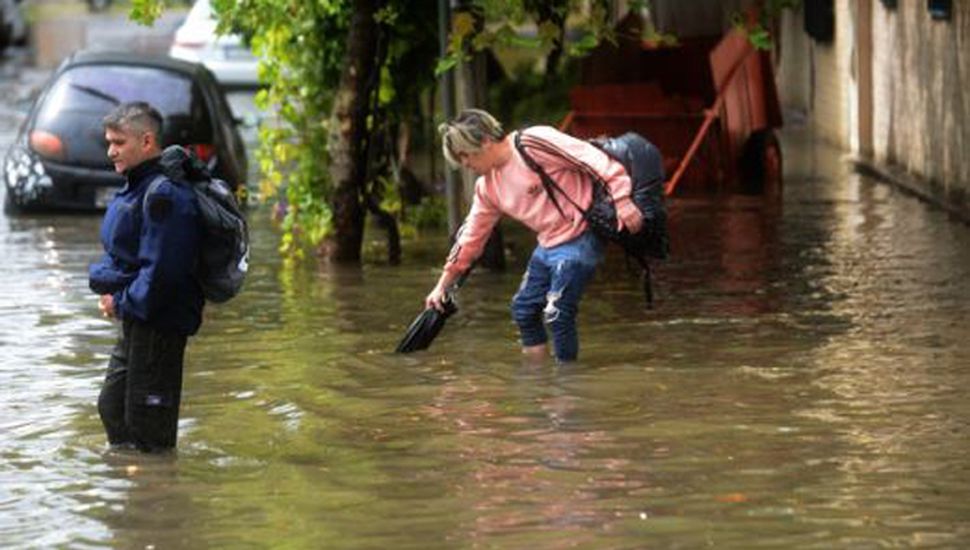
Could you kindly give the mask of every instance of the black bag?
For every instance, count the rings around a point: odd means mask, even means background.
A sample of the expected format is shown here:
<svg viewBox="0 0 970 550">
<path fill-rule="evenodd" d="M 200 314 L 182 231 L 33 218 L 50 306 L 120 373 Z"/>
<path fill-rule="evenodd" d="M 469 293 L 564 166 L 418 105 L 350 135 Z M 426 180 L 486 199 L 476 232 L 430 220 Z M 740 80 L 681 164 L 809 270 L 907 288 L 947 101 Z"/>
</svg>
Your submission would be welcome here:
<svg viewBox="0 0 970 550">
<path fill-rule="evenodd" d="M 638 134 L 629 132 L 617 137 L 590 139 L 592 144 L 623 165 L 631 180 L 631 198 L 643 217 L 642 228 L 636 233 L 617 229 L 617 216 L 615 204 L 606 182 L 588 166 L 570 157 L 551 144 L 529 135 L 527 144 L 522 143 L 522 132 L 517 132 L 514 139 L 515 145 L 526 164 L 539 175 L 545 189 L 560 213 L 564 215 L 556 197 L 561 194 L 583 215 L 591 230 L 602 239 L 619 244 L 629 257 L 634 258 L 644 270 L 644 290 L 648 307 L 652 304 L 652 290 L 650 284 L 649 259 L 665 259 L 669 253 L 669 234 L 667 228 L 667 216 L 663 188 L 665 178 L 661 153 L 654 145 Z M 584 208 L 569 197 L 527 151 L 526 146 L 562 158 L 588 177 L 593 186 L 593 197 L 589 208 Z"/>
<path fill-rule="evenodd" d="M 664 197 L 664 185 L 665 177 L 661 153 L 654 145 L 638 134 L 628 132 L 618 137 L 597 139 L 590 141 L 624 166 L 631 179 L 633 201 L 643 215 L 643 226 L 637 234 L 630 234 L 627 230 L 616 231 L 616 212 L 612 197 L 600 179 L 594 188 L 594 199 L 589 210 L 591 217 L 607 217 L 612 223 L 606 227 L 615 235 L 606 237 L 618 243 L 633 257 L 647 256 L 657 259 L 666 259 L 669 254 L 669 235 L 667 227 L 667 215 Z"/>
<path fill-rule="evenodd" d="M 200 219 L 204 228 L 196 270 L 196 277 L 207 300 L 217 303 L 226 302 L 240 292 L 248 270 L 249 258 L 249 240 L 247 223 L 233 192 L 227 183 L 212 176 L 205 165 L 191 152 L 174 144 L 163 151 L 160 161 L 163 173 L 174 182 L 190 186 L 195 193 Z"/>
<path fill-rule="evenodd" d="M 412 321 L 394 352 L 398 353 L 408 353 L 427 349 L 442 330 L 448 318 L 457 313 L 458 309 L 455 299 L 455 294 L 465 282 L 471 272 L 471 267 L 461 274 L 458 278 L 449 288 L 443 301 L 443 312 L 433 308 L 426 308 Z"/>
<path fill-rule="evenodd" d="M 618 230 L 615 204 L 606 184 L 591 168 L 568 156 L 546 142 L 530 137 L 527 145 L 522 143 L 520 131 L 515 137 L 515 144 L 527 165 L 538 174 L 555 205 L 562 212 L 555 194 L 563 195 L 584 217 L 592 230 L 603 239 L 617 243 L 634 258 L 646 257 L 665 260 L 669 253 L 669 234 L 667 230 L 667 218 L 663 192 L 664 176 L 662 157 L 658 149 L 639 134 L 628 132 L 618 137 L 593 139 L 591 143 L 622 164 L 630 177 L 632 186 L 632 200 L 643 216 L 643 225 L 638 233 L 632 234 L 625 229 Z M 589 208 L 583 208 L 564 192 L 526 150 L 526 146 L 559 156 L 587 175 L 593 185 L 593 199 Z"/>
<path fill-rule="evenodd" d="M 434 308 L 426 308 L 412 321 L 395 350 L 396 353 L 409 353 L 427 349 L 442 330 L 447 320 L 457 312 L 457 306 L 450 296 L 443 303 L 444 309 L 443 313 Z"/>
</svg>

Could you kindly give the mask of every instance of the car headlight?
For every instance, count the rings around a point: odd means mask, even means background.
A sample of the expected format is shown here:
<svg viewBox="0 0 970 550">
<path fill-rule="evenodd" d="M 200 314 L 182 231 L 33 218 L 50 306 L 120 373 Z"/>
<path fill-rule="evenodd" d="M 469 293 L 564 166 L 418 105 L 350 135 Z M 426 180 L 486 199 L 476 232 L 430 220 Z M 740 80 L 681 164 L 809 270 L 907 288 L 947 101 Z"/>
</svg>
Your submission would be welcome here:
<svg viewBox="0 0 970 550">
<path fill-rule="evenodd" d="M 51 187 L 53 183 L 51 179 L 47 174 L 40 159 L 20 146 L 13 146 L 5 159 L 4 170 L 5 182 L 9 192 L 13 193 L 20 201 L 34 199 Z"/>
</svg>

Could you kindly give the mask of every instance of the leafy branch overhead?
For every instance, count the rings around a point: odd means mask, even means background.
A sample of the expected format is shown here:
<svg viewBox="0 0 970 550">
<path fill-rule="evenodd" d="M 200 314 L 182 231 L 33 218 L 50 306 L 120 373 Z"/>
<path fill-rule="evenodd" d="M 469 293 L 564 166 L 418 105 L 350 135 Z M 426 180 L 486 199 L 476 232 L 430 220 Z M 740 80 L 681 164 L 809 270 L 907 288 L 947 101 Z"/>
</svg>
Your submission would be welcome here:
<svg viewBox="0 0 970 550">
<path fill-rule="evenodd" d="M 589 3 L 576 0 L 471 0 L 452 14 L 446 54 L 438 60 L 435 73 L 440 74 L 454 68 L 460 63 L 468 61 L 473 53 L 504 48 L 534 50 L 548 55 L 563 52 L 570 56 L 577 57 L 588 53 L 604 40 L 613 41 L 614 37 L 605 1 L 597 1 Z M 584 16 L 576 15 L 583 13 L 585 4 L 589 4 L 588 13 Z M 570 37 L 567 41 L 567 25 Z"/>
<path fill-rule="evenodd" d="M 220 33 L 235 33 L 243 36 L 260 59 L 260 79 L 267 86 L 256 95 L 257 104 L 273 116 L 260 130 L 260 145 L 257 155 L 261 174 L 260 195 L 279 204 L 275 211 L 283 213 L 283 252 L 300 255 L 304 244 L 316 245 L 331 235 L 338 240 L 357 232 L 348 241 L 353 248 L 366 207 L 381 218 L 380 204 L 396 204 L 383 199 L 388 166 L 396 166 L 394 136 L 403 123 L 422 127 L 421 99 L 435 88 L 437 71 L 449 70 L 473 52 L 504 47 L 527 48 L 548 54 L 547 72 L 553 71 L 560 54 L 577 55 L 589 50 L 610 33 L 604 0 L 469 0 L 453 16 L 447 56 L 438 59 L 436 1 L 382 0 L 211 0 Z M 164 0 L 132 0 L 130 18 L 149 25 L 162 14 Z M 566 22 L 577 38 L 566 44 Z M 357 67 L 367 68 L 367 75 L 353 75 Z M 353 19 L 366 12 L 366 21 Z M 590 6 L 582 17 L 573 15 Z"/>
<path fill-rule="evenodd" d="M 770 50 L 773 45 L 773 39 L 771 29 L 773 25 L 784 10 L 798 8 L 801 4 L 801 0 L 763 0 L 756 20 L 752 21 L 740 13 L 735 13 L 732 19 L 733 26 L 745 34 L 754 47 L 761 50 Z"/>
<path fill-rule="evenodd" d="M 584 55 L 603 41 L 615 42 L 610 15 L 611 0 L 461 0 L 452 15 L 446 55 L 438 56 L 437 1 L 400 0 L 211 0 L 220 32 L 241 34 L 260 60 L 259 76 L 266 85 L 256 96 L 257 105 L 273 115 L 261 128 L 257 158 L 261 173 L 260 196 L 277 204 L 274 211 L 282 213 L 283 252 L 299 256 L 305 243 L 315 246 L 331 236 L 338 242 L 336 257 L 356 262 L 359 257 L 364 216 L 370 212 L 383 226 L 394 225 L 386 206 L 401 204 L 393 199 L 396 174 L 407 153 L 399 153 L 400 136 L 411 134 L 407 129 L 428 127 L 422 99 L 434 96 L 437 74 L 450 70 L 482 50 L 528 50 L 530 58 L 545 55 L 545 73 L 530 85 L 535 94 L 508 93 L 502 106 L 533 103 L 564 88 L 567 76 L 558 71 L 564 58 Z M 746 26 L 753 42 L 764 48 L 769 42 L 765 30 L 781 10 L 797 5 L 799 0 L 762 0 L 763 16 L 759 26 Z M 161 15 L 165 0 L 131 0 L 130 18 L 148 26 Z M 636 11 L 647 7 L 647 0 L 630 0 L 628 6 Z"/>
</svg>

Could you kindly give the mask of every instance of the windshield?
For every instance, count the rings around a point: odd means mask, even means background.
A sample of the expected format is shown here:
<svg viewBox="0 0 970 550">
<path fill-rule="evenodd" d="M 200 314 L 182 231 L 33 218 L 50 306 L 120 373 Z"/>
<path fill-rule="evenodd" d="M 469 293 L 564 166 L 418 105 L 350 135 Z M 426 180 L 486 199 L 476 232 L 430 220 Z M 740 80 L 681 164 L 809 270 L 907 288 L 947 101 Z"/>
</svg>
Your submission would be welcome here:
<svg viewBox="0 0 970 550">
<path fill-rule="evenodd" d="M 111 95 L 100 91 L 98 89 L 74 83 L 70 83 L 69 86 L 84 93 L 103 99 L 113 105 L 117 105 L 121 103 L 118 99 Z"/>
<path fill-rule="evenodd" d="M 92 166 L 107 166 L 102 120 L 118 104 L 135 101 L 145 101 L 157 108 L 163 117 L 163 144 L 178 142 L 193 142 L 208 143 L 212 138 L 208 114 L 197 88 L 189 78 L 167 70 L 149 67 L 106 65 L 85 65 L 69 69 L 62 73 L 43 98 L 33 128 L 50 132 L 60 137 L 65 145 L 66 161 Z"/>
<path fill-rule="evenodd" d="M 192 101 L 192 82 L 188 78 L 162 69 L 127 66 L 106 66 L 90 65 L 69 69 L 62 74 L 49 93 L 38 116 L 38 126 L 69 113 L 87 113 L 104 116 L 117 104 L 132 101 L 146 101 L 160 111 L 163 116 L 190 114 Z"/>
</svg>

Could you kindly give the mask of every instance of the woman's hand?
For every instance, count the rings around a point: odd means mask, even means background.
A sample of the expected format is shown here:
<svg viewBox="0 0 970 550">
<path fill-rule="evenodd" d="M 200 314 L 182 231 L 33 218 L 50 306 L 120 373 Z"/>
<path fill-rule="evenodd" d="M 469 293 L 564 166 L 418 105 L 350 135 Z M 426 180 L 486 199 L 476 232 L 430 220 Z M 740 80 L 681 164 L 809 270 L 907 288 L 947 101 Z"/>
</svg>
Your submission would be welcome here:
<svg viewBox="0 0 970 550">
<path fill-rule="evenodd" d="M 425 298 L 425 306 L 429 308 L 433 308 L 439 311 L 444 312 L 445 309 L 443 304 L 447 294 L 444 287 L 439 282 Z"/>
<path fill-rule="evenodd" d="M 629 233 L 634 234 L 639 233 L 643 226 L 643 217 L 641 213 L 637 209 L 637 213 L 626 220 L 624 222 Z"/>
<path fill-rule="evenodd" d="M 622 226 L 617 228 L 620 230 L 625 229 L 631 234 L 636 234 L 643 228 L 643 216 L 641 212 L 631 200 L 616 201 L 618 224 Z"/>
</svg>

